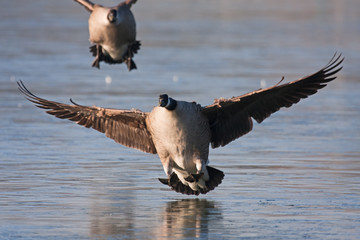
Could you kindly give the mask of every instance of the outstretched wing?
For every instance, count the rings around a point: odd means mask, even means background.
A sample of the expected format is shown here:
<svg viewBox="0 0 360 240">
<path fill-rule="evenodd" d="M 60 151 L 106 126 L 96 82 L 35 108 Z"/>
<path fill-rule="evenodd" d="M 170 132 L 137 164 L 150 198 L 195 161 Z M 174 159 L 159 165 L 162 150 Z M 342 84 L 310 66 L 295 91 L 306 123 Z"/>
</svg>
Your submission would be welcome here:
<svg viewBox="0 0 360 240">
<path fill-rule="evenodd" d="M 75 1 L 82 5 L 90 12 L 92 12 L 94 8 L 94 6 L 95 4 L 88 0 L 73 0 Z"/>
<path fill-rule="evenodd" d="M 213 148 L 223 146 L 249 132 L 252 130 L 253 123 L 251 117 L 259 123 L 276 111 L 283 107 L 289 107 L 298 102 L 302 99 L 316 93 L 320 89 L 326 86 L 326 84 L 336 78 L 335 74 L 343 68 L 338 66 L 343 62 L 342 56 L 335 54 L 328 64 L 319 71 L 313 74 L 295 81 L 280 85 L 278 84 L 272 87 L 251 92 L 244 95 L 227 99 L 216 99 L 213 104 L 203 108 L 203 113 L 208 117 L 211 130 L 211 143 Z"/>
<path fill-rule="evenodd" d="M 128 0 L 124 1 L 125 4 L 129 6 L 129 8 L 138 1 L 136 0 Z"/>
<path fill-rule="evenodd" d="M 88 128 L 92 128 L 100 132 L 105 133 L 106 136 L 125 146 L 137 149 L 146 152 L 155 154 L 156 150 L 150 134 L 147 129 L 146 122 L 147 113 L 142 112 L 138 110 L 123 110 L 95 107 L 97 106 L 89 107 L 79 105 L 70 100 L 74 105 L 69 105 L 47 100 L 36 96 L 29 91 L 21 81 L 18 83 L 19 89 L 29 101 L 33 102 L 38 108 L 49 109 L 46 112 L 59 118 L 68 119 Z"/>
<path fill-rule="evenodd" d="M 119 3 L 116 7 L 118 9 L 119 9 L 124 6 L 125 6 L 130 9 L 134 3 L 135 4 L 137 1 L 138 0 L 126 0 L 124 1 Z"/>
</svg>

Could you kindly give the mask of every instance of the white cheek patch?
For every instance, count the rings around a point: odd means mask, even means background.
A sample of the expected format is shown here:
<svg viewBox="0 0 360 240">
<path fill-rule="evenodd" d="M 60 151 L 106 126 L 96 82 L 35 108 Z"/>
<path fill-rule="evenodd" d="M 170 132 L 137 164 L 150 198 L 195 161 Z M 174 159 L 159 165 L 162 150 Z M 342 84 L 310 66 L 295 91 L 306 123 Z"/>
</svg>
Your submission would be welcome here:
<svg viewBox="0 0 360 240">
<path fill-rule="evenodd" d="M 170 106 L 172 99 L 170 98 L 168 98 L 168 101 L 165 107 L 166 108 Z"/>
</svg>

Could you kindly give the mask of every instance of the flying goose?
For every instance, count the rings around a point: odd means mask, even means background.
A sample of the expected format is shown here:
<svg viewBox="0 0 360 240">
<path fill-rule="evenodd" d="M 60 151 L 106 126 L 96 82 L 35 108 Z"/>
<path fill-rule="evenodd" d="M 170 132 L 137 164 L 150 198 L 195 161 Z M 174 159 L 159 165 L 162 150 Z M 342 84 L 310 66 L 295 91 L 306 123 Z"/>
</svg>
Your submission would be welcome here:
<svg viewBox="0 0 360 240">
<path fill-rule="evenodd" d="M 127 0 L 114 7 L 108 8 L 93 3 L 88 0 L 74 0 L 84 6 L 87 10 L 91 12 L 88 23 L 89 27 L 90 42 L 95 43 L 95 45 L 91 46 L 90 50 L 95 58 L 92 65 L 94 67 L 100 68 L 100 60 L 110 64 L 118 64 L 125 62 L 129 71 L 137 68 L 135 63 L 132 59 L 134 55 L 140 48 L 140 41 L 136 41 L 136 25 L 134 17 L 130 9 L 131 7 L 137 0 Z"/>
<path fill-rule="evenodd" d="M 214 148 L 226 145 L 232 141 L 251 131 L 253 126 L 253 119 L 260 123 L 266 118 L 283 107 L 289 107 L 303 99 L 315 93 L 329 82 L 336 78 L 335 74 L 343 68 L 339 66 L 344 60 L 341 56 L 334 55 L 330 62 L 323 68 L 316 73 L 292 82 L 254 91 L 243 95 L 226 99 L 215 99 L 214 104 L 203 107 L 197 103 L 176 100 L 165 94 L 159 96 L 159 105 L 153 108 L 151 112 L 143 112 L 139 110 L 123 110 L 93 106 L 91 107 L 79 105 L 70 99 L 72 105 L 51 101 L 38 97 L 30 92 L 20 80 L 18 84 L 19 89 L 29 101 L 33 102 L 37 107 L 47 109 L 47 113 L 63 119 L 68 119 L 86 127 L 95 129 L 103 133 L 108 137 L 123 145 L 149 153 L 158 154 L 167 177 L 166 179 L 159 179 L 161 183 L 168 185 L 177 192 L 190 195 L 204 194 L 212 190 L 221 183 L 224 176 L 224 172 L 208 166 L 209 144 Z"/>
</svg>

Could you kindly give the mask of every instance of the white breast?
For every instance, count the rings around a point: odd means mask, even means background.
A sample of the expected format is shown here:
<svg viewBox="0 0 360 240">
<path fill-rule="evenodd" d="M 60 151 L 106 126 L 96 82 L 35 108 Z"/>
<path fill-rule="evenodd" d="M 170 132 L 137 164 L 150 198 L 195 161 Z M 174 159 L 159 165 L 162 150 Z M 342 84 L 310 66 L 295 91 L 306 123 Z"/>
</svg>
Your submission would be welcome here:
<svg viewBox="0 0 360 240">
<path fill-rule="evenodd" d="M 153 138 L 153 140 L 160 158 L 163 158 L 169 156 L 180 168 L 188 170 L 190 172 L 196 171 L 195 161 L 200 159 L 205 164 L 208 157 L 210 134 L 208 122 L 207 118 L 199 111 L 200 107 L 194 103 L 191 103 L 178 101 L 178 105 L 173 112 L 161 107 L 154 108 L 149 117 L 149 128 Z"/>
<path fill-rule="evenodd" d="M 128 49 L 129 39 L 135 40 L 135 22 L 133 18 L 131 18 L 129 24 L 128 22 L 122 23 L 128 19 L 123 19 L 128 15 L 123 14 L 119 14 L 116 24 L 112 24 L 108 22 L 107 16 L 109 12 L 108 8 L 97 7 L 91 14 L 89 20 L 89 40 L 93 43 L 100 44 L 107 53 L 115 60 L 121 60 Z M 132 32 L 130 29 L 134 29 L 133 30 L 133 36 L 128 35 Z M 133 28 L 127 29 L 130 24 Z"/>
</svg>

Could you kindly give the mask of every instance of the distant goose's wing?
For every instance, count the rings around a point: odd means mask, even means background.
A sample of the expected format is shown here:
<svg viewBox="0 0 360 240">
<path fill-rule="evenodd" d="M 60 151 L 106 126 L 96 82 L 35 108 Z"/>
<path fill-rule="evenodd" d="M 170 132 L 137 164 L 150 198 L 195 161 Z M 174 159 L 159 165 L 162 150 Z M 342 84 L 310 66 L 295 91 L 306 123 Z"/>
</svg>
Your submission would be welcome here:
<svg viewBox="0 0 360 240">
<path fill-rule="evenodd" d="M 90 1 L 86 0 L 73 0 L 75 1 L 82 5 L 90 12 L 92 12 L 94 8 L 94 6 L 95 4 Z"/>
<path fill-rule="evenodd" d="M 43 99 L 32 94 L 24 85 L 21 81 L 18 83 L 19 89 L 26 97 L 30 101 L 34 103 L 37 107 L 50 110 L 46 111 L 46 112 L 59 118 L 68 119 L 88 128 L 92 127 L 94 129 L 105 134 L 108 137 L 125 146 L 137 149 L 146 152 L 155 154 L 156 150 L 150 134 L 147 128 L 145 120 L 148 113 L 145 113 L 138 110 L 121 110 L 96 107 L 97 106 L 89 107 L 79 105 L 70 100 L 75 105 L 69 105 Z"/>
<path fill-rule="evenodd" d="M 211 143 L 213 148 L 223 146 L 249 132 L 252 130 L 253 123 L 251 117 L 259 123 L 276 111 L 283 107 L 289 107 L 298 102 L 302 99 L 316 93 L 320 89 L 326 86 L 327 83 L 335 79 L 335 74 L 343 68 L 338 66 L 343 62 L 343 58 L 335 54 L 328 64 L 321 70 L 311 75 L 295 81 L 280 85 L 278 84 L 272 87 L 251 92 L 244 95 L 227 99 L 216 99 L 213 104 L 203 108 L 203 113 L 208 117 L 211 130 Z"/>
<path fill-rule="evenodd" d="M 136 0 L 127 0 L 123 2 L 118 5 L 118 7 L 123 6 L 121 5 L 125 4 L 129 6 L 129 8 L 132 8 L 130 7 L 138 1 Z"/>
</svg>

